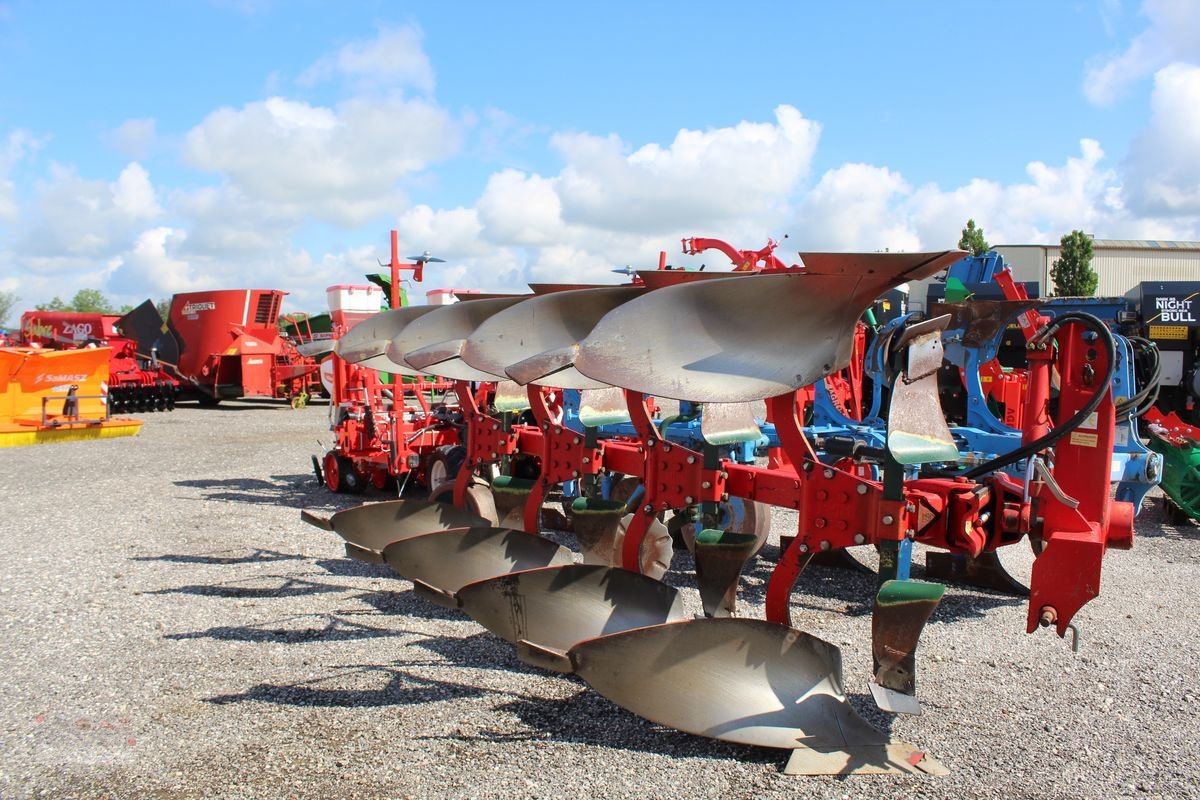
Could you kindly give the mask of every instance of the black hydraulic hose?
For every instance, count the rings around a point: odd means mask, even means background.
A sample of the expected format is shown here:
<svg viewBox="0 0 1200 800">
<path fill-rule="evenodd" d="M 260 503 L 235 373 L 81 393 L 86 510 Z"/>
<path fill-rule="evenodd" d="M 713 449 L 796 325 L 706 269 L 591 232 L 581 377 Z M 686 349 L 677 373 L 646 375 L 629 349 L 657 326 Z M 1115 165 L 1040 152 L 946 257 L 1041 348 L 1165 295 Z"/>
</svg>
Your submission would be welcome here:
<svg viewBox="0 0 1200 800">
<path fill-rule="evenodd" d="M 1133 410 L 1133 415 L 1139 418 L 1146 414 L 1149 410 L 1155 406 L 1158 400 L 1160 386 L 1155 386 L 1153 391 L 1148 395 L 1143 403 Z"/>
<path fill-rule="evenodd" d="M 1081 425 L 1098 408 L 1105 394 L 1109 389 L 1115 372 L 1116 362 L 1116 351 L 1114 338 L 1106 325 L 1093 315 L 1082 312 L 1069 312 L 1055 318 L 1047 328 L 1037 334 L 1037 339 L 1048 339 L 1065 323 L 1075 321 L 1093 330 L 1103 342 L 1108 361 L 1106 374 L 1087 403 L 1067 421 L 1027 445 L 988 461 L 960 475 L 965 478 L 973 479 L 1015 463 L 1050 447 Z"/>
<path fill-rule="evenodd" d="M 1156 402 L 1160 387 L 1159 382 L 1161 375 L 1161 359 L 1157 346 L 1149 340 L 1139 337 L 1129 337 L 1128 340 L 1135 350 L 1140 349 L 1142 353 L 1150 355 L 1153 359 L 1151 373 L 1144 385 L 1141 389 L 1116 408 L 1116 412 L 1120 417 L 1133 411 L 1136 416 L 1141 416 Z"/>
</svg>

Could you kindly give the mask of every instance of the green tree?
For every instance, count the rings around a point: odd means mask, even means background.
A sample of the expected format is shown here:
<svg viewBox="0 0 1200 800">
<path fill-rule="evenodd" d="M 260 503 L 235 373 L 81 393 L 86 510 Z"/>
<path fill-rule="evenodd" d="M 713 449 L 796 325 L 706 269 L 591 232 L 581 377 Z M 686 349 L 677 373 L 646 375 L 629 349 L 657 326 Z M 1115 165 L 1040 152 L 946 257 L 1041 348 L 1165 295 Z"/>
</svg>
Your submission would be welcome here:
<svg viewBox="0 0 1200 800">
<path fill-rule="evenodd" d="M 115 312 L 111 303 L 99 289 L 81 289 L 75 294 L 70 303 L 65 303 L 60 297 L 56 296 L 48 303 L 36 305 L 36 309 L 40 311 L 64 311 L 93 312 L 105 314 L 111 314 Z"/>
<path fill-rule="evenodd" d="M 36 305 L 35 309 L 39 311 L 57 311 L 72 310 L 56 295 L 50 302 Z"/>
<path fill-rule="evenodd" d="M 83 312 L 93 312 L 105 314 L 114 314 L 114 309 L 109 300 L 97 289 L 81 289 L 75 295 L 70 305 L 71 310 Z"/>
<path fill-rule="evenodd" d="M 171 302 L 171 298 L 156 300 L 155 306 L 161 318 L 165 321 L 169 319 L 169 314 Z"/>
<path fill-rule="evenodd" d="M 5 325 L 8 316 L 20 298 L 13 292 L 4 291 L 0 293 L 0 329 Z"/>
<path fill-rule="evenodd" d="M 1098 286 L 1099 276 L 1090 266 L 1093 255 L 1092 237 L 1080 230 L 1073 230 L 1070 234 L 1062 236 L 1060 241 L 1061 255 L 1053 264 L 1050 273 L 1056 296 L 1068 296 L 1077 297 L 1094 295 Z"/>
<path fill-rule="evenodd" d="M 958 248 L 969 252 L 973 255 L 982 255 L 986 253 L 991 249 L 989 243 L 984 239 L 983 228 L 977 227 L 974 219 L 969 219 L 967 225 L 962 230 L 962 235 L 958 244 Z"/>
</svg>

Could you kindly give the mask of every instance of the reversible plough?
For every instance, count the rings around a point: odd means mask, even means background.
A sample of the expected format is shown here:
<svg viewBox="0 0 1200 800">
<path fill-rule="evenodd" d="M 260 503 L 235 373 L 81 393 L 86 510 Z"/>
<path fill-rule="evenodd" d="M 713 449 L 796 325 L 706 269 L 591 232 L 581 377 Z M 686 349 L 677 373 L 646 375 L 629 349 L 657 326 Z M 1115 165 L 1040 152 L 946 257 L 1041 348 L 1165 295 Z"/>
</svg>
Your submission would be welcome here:
<svg viewBox="0 0 1200 800">
<path fill-rule="evenodd" d="M 400 499 L 304 518 L 341 535 L 352 558 L 390 565 L 432 603 L 459 609 L 514 645 L 523 661 L 577 675 L 610 700 L 656 723 L 712 738 L 793 751 L 786 772 L 940 772 L 936 760 L 872 727 L 846 702 L 838 648 L 790 625 L 790 594 L 812 559 L 867 544 L 879 551 L 879 586 L 873 608 L 873 697 L 884 711 L 916 714 L 915 653 L 921 629 L 940 601 L 944 586 L 908 578 L 913 544 L 977 559 L 1029 538 L 1036 554 L 1030 582 L 1027 631 L 1050 626 L 1062 637 L 1083 605 L 1097 595 L 1104 551 L 1133 545 L 1133 507 L 1109 494 L 1116 420 L 1111 389 L 1117 351 L 1106 327 L 1084 313 L 1032 319 L 1023 433 L 1007 452 L 954 471 L 960 449 L 942 417 L 937 384 L 949 316 L 891 324 L 873 377 L 888 398 L 882 440 L 817 451 L 803 423 L 826 377 L 862 375 L 851 367 L 860 317 L 884 291 L 943 270 L 965 253 L 803 253 L 800 266 L 786 266 L 773 255 L 773 244 L 761 251 L 733 251 L 737 273 L 645 270 L 626 286 L 534 285 L 532 295 L 483 297 L 448 306 L 394 309 L 369 320 L 370 334 L 346 336 L 378 369 L 454 382 L 462 413 L 463 466 L 455 478 L 451 503 Z M 770 507 L 797 511 L 797 524 L 766 585 L 765 620 L 734 616 L 740 573 L 762 545 Z M 659 581 L 671 564 L 671 536 L 659 518 L 670 511 L 689 521 L 703 618 L 687 618 L 681 592 Z M 582 563 L 570 551 L 538 535 L 546 500 L 564 493 Z M 766 466 L 729 456 L 739 445 L 760 440 L 769 427 L 773 446 Z M 656 425 L 649 398 L 681 400 L 681 415 Z M 699 440 L 684 444 L 670 432 L 689 416 L 699 417 Z M 861 388 L 839 399 L 841 408 L 861 397 Z M 629 425 L 627 434 L 605 433 L 612 424 Z"/>
</svg>

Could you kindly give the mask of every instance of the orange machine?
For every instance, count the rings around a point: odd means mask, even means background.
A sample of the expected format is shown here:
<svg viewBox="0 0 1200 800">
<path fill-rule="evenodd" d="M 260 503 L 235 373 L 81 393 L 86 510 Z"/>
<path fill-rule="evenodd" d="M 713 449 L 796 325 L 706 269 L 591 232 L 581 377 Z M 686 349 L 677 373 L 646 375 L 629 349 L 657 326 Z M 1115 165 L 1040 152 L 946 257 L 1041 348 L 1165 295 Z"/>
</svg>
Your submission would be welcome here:
<svg viewBox="0 0 1200 800">
<path fill-rule="evenodd" d="M 136 435 L 143 423 L 139 420 L 109 417 L 107 392 L 109 348 L 101 347 L 70 350 L 45 350 L 37 348 L 0 347 L 0 448 L 57 441 L 105 438 Z"/>
</svg>

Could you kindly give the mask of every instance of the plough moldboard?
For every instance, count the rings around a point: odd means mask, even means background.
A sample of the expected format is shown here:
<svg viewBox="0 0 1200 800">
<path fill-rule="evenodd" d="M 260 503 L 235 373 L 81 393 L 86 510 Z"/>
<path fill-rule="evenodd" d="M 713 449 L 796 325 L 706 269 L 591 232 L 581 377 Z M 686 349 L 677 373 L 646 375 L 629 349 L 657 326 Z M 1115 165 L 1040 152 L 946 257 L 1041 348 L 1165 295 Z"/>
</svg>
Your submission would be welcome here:
<svg viewBox="0 0 1200 800">
<path fill-rule="evenodd" d="M 798 578 L 813 558 L 867 543 L 880 551 L 879 587 L 873 614 L 873 697 L 886 712 L 917 713 L 915 651 L 921 630 L 942 597 L 943 586 L 908 578 L 914 542 L 985 565 L 999 549 L 1029 539 L 1038 545 L 1029 589 L 1028 632 L 1051 625 L 1061 637 L 1083 605 L 1097 595 L 1104 551 L 1133 543 L 1132 506 L 1108 497 L 1115 417 L 1110 387 L 1115 359 L 1111 335 L 1084 314 L 1047 322 L 1030 338 L 1026 427 L 1007 453 L 955 471 L 958 447 L 941 419 L 936 378 L 948 318 L 891 325 L 874 376 L 890 400 L 884 445 L 816 448 L 802 425 L 825 381 L 863 357 L 855 338 L 860 316 L 884 291 L 933 274 L 965 254 L 948 252 L 898 254 L 810 253 L 792 268 L 757 251 L 744 256 L 762 269 L 720 274 L 663 270 L 641 273 L 625 287 L 538 286 L 532 295 L 471 300 L 430 310 L 399 309 L 350 331 L 338 347 L 342 358 L 400 374 L 456 381 L 465 456 L 447 503 L 405 499 L 363 505 L 314 522 L 343 536 L 349 556 L 389 564 L 431 602 L 461 610 L 515 646 L 522 660 L 554 671 L 575 673 L 610 700 L 647 719 L 698 735 L 794 751 L 787 772 L 942 772 L 934 758 L 873 728 L 847 703 L 838 648 L 790 626 L 789 597 Z M 740 572 L 762 546 L 770 507 L 796 510 L 799 522 L 774 566 L 766 591 L 765 620 L 735 616 Z M 669 564 L 671 535 L 688 530 L 705 618 L 687 619 L 679 591 L 657 580 Z M 583 559 L 539 536 L 544 506 L 560 492 Z M 730 454 L 764 434 L 772 445 L 766 467 Z M 650 398 L 681 400 L 679 416 L 656 422 Z M 675 431 L 701 417 L 700 433 L 684 442 Z M 1051 405 L 1051 374 L 1059 386 Z"/>
</svg>

